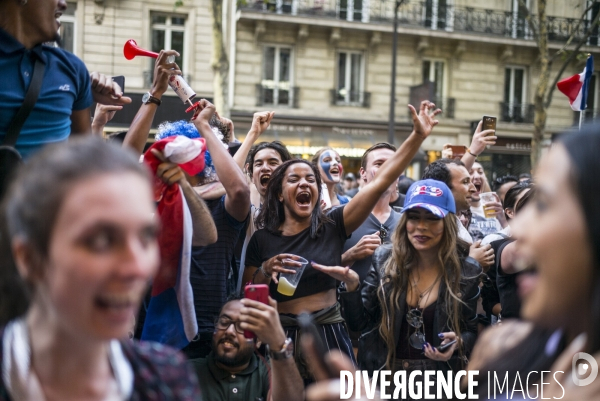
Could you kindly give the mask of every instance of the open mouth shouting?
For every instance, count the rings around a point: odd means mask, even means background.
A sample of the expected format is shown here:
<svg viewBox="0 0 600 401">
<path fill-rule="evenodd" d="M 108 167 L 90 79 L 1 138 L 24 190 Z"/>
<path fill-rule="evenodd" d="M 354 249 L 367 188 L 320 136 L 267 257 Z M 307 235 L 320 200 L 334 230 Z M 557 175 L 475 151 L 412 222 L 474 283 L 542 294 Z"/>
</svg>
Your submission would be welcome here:
<svg viewBox="0 0 600 401">
<path fill-rule="evenodd" d="M 261 186 L 266 187 L 271 177 L 271 174 L 264 174 L 259 177 Z"/>
<path fill-rule="evenodd" d="M 300 191 L 296 196 L 296 201 L 298 205 L 302 208 L 310 207 L 311 205 L 311 200 L 312 196 L 310 192 L 306 191 Z"/>
</svg>

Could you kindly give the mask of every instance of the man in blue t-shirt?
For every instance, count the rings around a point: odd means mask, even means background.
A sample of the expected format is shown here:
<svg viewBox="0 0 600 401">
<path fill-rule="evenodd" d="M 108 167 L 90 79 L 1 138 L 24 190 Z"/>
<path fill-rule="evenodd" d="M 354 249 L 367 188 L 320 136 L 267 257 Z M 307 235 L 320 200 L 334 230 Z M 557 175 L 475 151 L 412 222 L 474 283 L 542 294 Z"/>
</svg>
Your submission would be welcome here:
<svg viewBox="0 0 600 401">
<path fill-rule="evenodd" d="M 46 66 L 40 93 L 34 108 L 22 128 L 15 147 L 25 159 L 46 144 L 65 141 L 70 134 L 82 134 L 91 132 L 90 106 L 93 100 L 100 103 L 121 105 L 131 102 L 129 98 L 123 97 L 120 88 L 109 79 L 101 74 L 94 73 L 91 79 L 83 62 L 74 55 L 59 48 L 42 44 L 48 42 L 60 41 L 57 32 L 60 25 L 58 19 L 67 7 L 65 0 L 39 1 L 16 1 L 1 0 L 0 5 L 0 145 L 3 140 L 10 123 L 22 104 L 33 75 L 34 59 L 39 58 Z"/>
</svg>

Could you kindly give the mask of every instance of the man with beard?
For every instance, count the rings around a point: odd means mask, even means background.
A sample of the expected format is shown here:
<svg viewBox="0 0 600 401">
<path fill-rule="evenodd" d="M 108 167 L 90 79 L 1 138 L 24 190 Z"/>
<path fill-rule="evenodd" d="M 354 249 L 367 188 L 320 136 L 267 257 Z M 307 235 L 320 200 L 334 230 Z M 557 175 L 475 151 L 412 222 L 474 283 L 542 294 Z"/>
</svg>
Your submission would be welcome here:
<svg viewBox="0 0 600 401">
<path fill-rule="evenodd" d="M 216 321 L 212 342 L 212 351 L 207 357 L 190 361 L 198 376 L 203 398 L 211 401 L 224 400 L 304 401 L 304 391 L 303 382 L 297 369 L 292 353 L 293 347 L 292 340 L 286 337 L 279 320 L 275 301 L 269 298 L 269 305 L 247 299 L 232 299 L 224 305 Z M 270 355 L 270 366 L 255 351 L 262 343 L 266 344 Z M 245 339 L 244 330 L 252 331 L 258 337 L 255 339 Z"/>
</svg>

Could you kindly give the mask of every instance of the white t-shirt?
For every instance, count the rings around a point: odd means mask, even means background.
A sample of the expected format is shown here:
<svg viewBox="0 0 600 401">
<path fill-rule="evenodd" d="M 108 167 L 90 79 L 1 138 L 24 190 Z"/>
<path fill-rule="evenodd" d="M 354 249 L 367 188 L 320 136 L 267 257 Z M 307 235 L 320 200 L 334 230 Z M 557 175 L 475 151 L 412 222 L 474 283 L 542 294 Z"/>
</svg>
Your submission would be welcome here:
<svg viewBox="0 0 600 401">
<path fill-rule="evenodd" d="M 511 236 L 511 233 L 510 226 L 508 226 L 496 233 L 488 235 L 482 240 L 481 245 L 484 245 L 489 244 L 494 241 L 506 238 Z"/>
<path fill-rule="evenodd" d="M 457 215 L 457 221 L 459 229 L 458 230 L 458 234 L 459 238 L 468 243 L 471 244 L 473 243 L 473 240 L 470 234 L 460 221 L 460 220 Z"/>
</svg>

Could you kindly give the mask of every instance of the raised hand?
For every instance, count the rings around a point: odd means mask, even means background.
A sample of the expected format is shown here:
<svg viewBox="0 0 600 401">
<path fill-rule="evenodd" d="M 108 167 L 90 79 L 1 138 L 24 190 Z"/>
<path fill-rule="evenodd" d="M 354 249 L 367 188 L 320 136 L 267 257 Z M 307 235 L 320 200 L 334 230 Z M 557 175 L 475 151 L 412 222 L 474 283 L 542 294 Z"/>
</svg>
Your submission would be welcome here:
<svg viewBox="0 0 600 401">
<path fill-rule="evenodd" d="M 255 140 L 269 127 L 270 123 L 274 116 L 275 112 L 264 111 L 262 112 L 258 112 L 254 113 L 251 127 L 247 135 L 252 135 L 253 139 Z"/>
<path fill-rule="evenodd" d="M 106 105 L 124 105 L 132 102 L 131 98 L 123 96 L 122 90 L 118 84 L 112 80 L 112 78 L 98 72 L 94 72 L 90 74 L 92 94 L 95 102 Z"/>
<path fill-rule="evenodd" d="M 433 129 L 440 122 L 434 118 L 443 111 L 440 109 L 435 109 L 435 104 L 427 100 L 421 102 L 418 115 L 416 109 L 412 105 L 408 105 L 413 122 L 413 131 L 424 139 L 430 135 Z"/>
<path fill-rule="evenodd" d="M 495 145 L 497 137 L 495 134 L 495 130 L 486 130 L 482 131 L 482 121 L 479 121 L 478 125 L 474 134 L 472 140 L 470 148 L 470 152 L 476 155 L 480 155 L 485 149 L 489 145 Z"/>
<path fill-rule="evenodd" d="M 151 95 L 155 97 L 160 98 L 168 88 L 168 80 L 171 75 L 182 75 L 182 72 L 177 64 L 168 62 L 168 58 L 171 56 L 179 56 L 179 53 L 174 50 L 161 50 L 155 63 Z"/>
<path fill-rule="evenodd" d="M 241 329 L 252 331 L 265 344 L 269 345 L 272 349 L 281 349 L 286 339 L 286 336 L 280 322 L 277 310 L 277 302 L 269 297 L 269 305 L 249 299 L 245 298 L 241 300 L 243 307 L 240 311 L 239 319 L 241 323 Z"/>
</svg>

